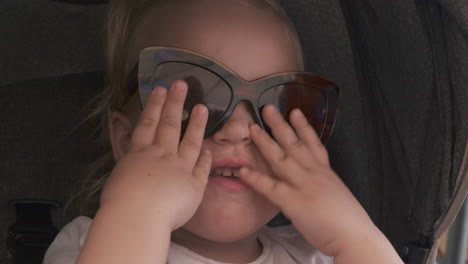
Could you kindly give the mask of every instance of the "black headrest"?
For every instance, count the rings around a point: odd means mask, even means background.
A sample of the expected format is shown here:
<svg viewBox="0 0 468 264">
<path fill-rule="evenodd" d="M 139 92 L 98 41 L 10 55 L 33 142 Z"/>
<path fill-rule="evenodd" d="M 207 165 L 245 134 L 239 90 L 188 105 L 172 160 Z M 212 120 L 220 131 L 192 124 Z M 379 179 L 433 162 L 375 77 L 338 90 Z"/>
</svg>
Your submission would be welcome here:
<svg viewBox="0 0 468 264">
<path fill-rule="evenodd" d="M 64 2 L 72 4 L 80 4 L 84 5 L 93 4 L 104 4 L 108 2 L 108 0 L 54 0 L 52 1 Z"/>
</svg>

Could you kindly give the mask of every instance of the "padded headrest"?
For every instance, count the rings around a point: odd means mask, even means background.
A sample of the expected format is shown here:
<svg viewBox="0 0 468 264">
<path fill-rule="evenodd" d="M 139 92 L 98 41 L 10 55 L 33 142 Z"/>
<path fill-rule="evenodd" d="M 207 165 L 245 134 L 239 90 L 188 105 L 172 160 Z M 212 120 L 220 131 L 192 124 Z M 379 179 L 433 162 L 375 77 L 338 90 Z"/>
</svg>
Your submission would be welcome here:
<svg viewBox="0 0 468 264">
<path fill-rule="evenodd" d="M 68 3 L 75 4 L 87 5 L 92 4 L 104 4 L 108 2 L 108 0 L 53 0 L 55 1 Z"/>
</svg>

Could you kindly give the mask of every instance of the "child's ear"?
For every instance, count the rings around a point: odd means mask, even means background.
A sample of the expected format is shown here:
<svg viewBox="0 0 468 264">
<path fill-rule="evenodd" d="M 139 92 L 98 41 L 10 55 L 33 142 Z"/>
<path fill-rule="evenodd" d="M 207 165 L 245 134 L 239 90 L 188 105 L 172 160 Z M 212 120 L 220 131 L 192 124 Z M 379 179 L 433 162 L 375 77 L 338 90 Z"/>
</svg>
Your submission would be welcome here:
<svg viewBox="0 0 468 264">
<path fill-rule="evenodd" d="M 117 161 L 123 157 L 127 153 L 129 149 L 132 131 L 132 125 L 129 119 L 126 115 L 121 112 L 112 112 L 108 120 L 109 135 L 112 148 L 113 152 L 114 160 Z"/>
</svg>

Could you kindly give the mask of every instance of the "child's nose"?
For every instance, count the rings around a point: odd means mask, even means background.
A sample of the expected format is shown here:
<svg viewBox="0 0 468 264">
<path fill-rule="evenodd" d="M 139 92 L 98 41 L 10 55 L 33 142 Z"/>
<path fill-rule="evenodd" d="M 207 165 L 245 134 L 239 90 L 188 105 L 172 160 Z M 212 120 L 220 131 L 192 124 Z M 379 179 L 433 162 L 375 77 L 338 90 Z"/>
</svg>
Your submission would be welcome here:
<svg viewBox="0 0 468 264">
<path fill-rule="evenodd" d="M 249 127 L 255 123 L 253 114 L 252 113 L 251 107 L 248 103 L 243 101 L 238 104 L 229 118 L 222 128 L 215 133 L 212 137 L 213 141 L 220 144 L 224 144 L 228 143 L 233 144 L 251 144 L 251 137 Z"/>
</svg>

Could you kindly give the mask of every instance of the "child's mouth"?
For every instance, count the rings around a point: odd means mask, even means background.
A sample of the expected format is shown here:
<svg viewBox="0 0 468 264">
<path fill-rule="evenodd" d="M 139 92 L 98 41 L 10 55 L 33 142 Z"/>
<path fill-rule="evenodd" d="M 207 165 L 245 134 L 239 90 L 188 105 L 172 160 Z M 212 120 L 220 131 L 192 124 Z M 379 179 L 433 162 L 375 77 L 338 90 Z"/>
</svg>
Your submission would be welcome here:
<svg viewBox="0 0 468 264">
<path fill-rule="evenodd" d="M 223 177 L 234 180 L 240 180 L 239 175 L 240 166 L 239 168 L 229 168 L 225 167 L 227 168 L 220 168 L 212 169 L 210 172 L 210 176 L 213 177 Z"/>
<path fill-rule="evenodd" d="M 226 168 L 220 168 L 212 169 L 210 173 L 210 178 L 209 180 L 221 188 L 230 192 L 234 192 L 245 191 L 251 188 L 239 178 L 239 171 L 240 167 L 234 168 L 230 168 L 224 167 Z"/>
<path fill-rule="evenodd" d="M 210 177 L 218 178 L 222 178 L 236 181 L 240 181 L 240 178 L 239 177 L 229 176 L 224 176 L 214 175 L 210 175 Z"/>
</svg>

